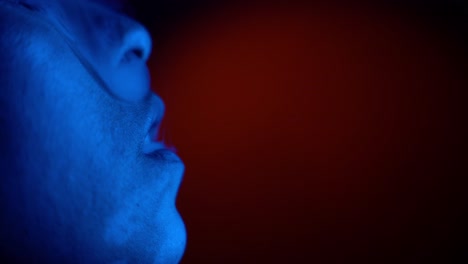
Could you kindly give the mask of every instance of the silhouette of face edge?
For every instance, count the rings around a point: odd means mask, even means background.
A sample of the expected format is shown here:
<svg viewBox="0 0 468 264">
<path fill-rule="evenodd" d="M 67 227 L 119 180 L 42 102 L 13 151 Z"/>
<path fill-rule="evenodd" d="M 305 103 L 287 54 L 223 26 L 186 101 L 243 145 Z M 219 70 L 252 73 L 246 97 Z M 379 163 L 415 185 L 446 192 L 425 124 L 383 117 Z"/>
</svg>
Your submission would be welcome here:
<svg viewBox="0 0 468 264">
<path fill-rule="evenodd" d="M 150 151 L 145 150 L 162 118 L 164 107 L 160 98 L 151 93 L 146 62 L 150 52 L 151 42 L 149 35 L 141 25 L 97 3 L 89 1 L 29 1 L 22 3 L 0 2 L 1 22 L 0 31 L 1 47 L 4 51 L 1 56 L 0 75 L 3 90 L 0 98 L 2 134 L 0 168 L 3 173 L 0 194 L 2 199 L 0 232 L 2 257 L 26 262 L 34 259 L 52 263 L 173 263 L 179 262 L 185 247 L 185 227 L 174 205 L 184 168 L 175 154 L 162 150 L 157 156 L 153 145 Z"/>
</svg>

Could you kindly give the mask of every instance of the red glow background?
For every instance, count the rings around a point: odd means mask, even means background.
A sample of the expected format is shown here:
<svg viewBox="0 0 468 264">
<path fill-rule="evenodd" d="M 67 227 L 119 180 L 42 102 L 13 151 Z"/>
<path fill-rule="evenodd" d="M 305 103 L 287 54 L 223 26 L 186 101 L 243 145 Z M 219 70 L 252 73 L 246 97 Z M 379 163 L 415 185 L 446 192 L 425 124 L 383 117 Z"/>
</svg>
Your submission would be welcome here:
<svg viewBox="0 0 468 264">
<path fill-rule="evenodd" d="M 183 263 L 447 263 L 464 253 L 458 240 L 461 236 L 461 218 L 464 208 L 460 171 L 465 161 L 462 107 L 466 79 L 456 45 L 440 32 L 402 13 L 398 14 L 379 8 L 292 5 L 230 6 L 186 20 L 158 49 L 154 60 L 150 62 L 155 90 L 166 102 L 166 140 L 175 145 L 186 164 L 185 178 L 179 193 L 178 206 L 187 226 L 188 244 Z"/>
</svg>

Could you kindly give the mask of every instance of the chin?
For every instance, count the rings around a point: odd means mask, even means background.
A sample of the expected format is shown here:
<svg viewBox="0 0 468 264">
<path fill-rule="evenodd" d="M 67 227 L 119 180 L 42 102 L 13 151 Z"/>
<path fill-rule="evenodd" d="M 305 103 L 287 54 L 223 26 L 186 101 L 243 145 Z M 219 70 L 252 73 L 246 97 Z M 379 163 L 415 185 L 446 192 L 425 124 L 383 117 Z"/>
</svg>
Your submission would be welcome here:
<svg viewBox="0 0 468 264">
<path fill-rule="evenodd" d="M 187 236 L 185 226 L 182 219 L 177 212 L 172 218 L 170 222 L 166 224 L 167 232 L 164 239 L 160 242 L 164 241 L 159 247 L 158 253 L 154 259 L 153 263 L 166 263 L 170 264 L 175 263 L 179 263 L 181 260 L 185 251 L 186 246 Z"/>
<path fill-rule="evenodd" d="M 169 214 L 165 214 L 164 220 L 154 222 L 154 225 L 146 226 L 146 228 L 140 232 L 138 232 L 126 243 L 120 247 L 120 251 L 128 252 L 127 256 L 122 258 L 125 263 L 139 263 L 144 264 L 148 263 L 155 264 L 176 264 L 180 262 L 184 253 L 186 245 L 186 229 L 181 217 L 175 209 Z"/>
</svg>

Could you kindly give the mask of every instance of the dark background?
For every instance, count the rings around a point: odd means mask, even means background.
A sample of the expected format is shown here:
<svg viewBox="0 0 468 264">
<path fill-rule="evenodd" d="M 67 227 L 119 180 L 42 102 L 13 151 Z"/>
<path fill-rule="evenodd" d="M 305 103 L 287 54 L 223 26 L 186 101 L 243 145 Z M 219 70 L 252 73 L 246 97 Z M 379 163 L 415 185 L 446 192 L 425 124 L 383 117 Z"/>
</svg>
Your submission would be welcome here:
<svg viewBox="0 0 468 264">
<path fill-rule="evenodd" d="M 154 90 L 165 100 L 167 108 L 163 138 L 175 146 L 187 165 L 177 204 L 187 226 L 188 242 L 183 263 L 467 263 L 465 227 L 466 195 L 463 180 L 466 175 L 466 120 L 465 111 L 467 79 L 466 62 L 467 8 L 463 1 L 353 1 L 348 3 L 335 1 L 305 3 L 297 1 L 269 2 L 161 0 L 157 1 L 133 1 L 133 15 L 147 26 L 154 38 L 154 51 L 149 63 Z"/>
</svg>

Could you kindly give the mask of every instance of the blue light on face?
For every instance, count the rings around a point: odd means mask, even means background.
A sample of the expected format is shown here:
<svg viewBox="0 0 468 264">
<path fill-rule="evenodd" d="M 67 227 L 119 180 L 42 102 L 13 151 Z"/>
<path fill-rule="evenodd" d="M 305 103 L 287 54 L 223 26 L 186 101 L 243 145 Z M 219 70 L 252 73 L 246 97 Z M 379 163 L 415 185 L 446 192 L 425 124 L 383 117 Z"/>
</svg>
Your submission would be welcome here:
<svg viewBox="0 0 468 264">
<path fill-rule="evenodd" d="M 3 92 L 0 96 L 0 166 L 2 179 L 0 187 L 0 258 L 14 258 L 20 263 L 32 263 L 36 261 L 48 263 L 175 263 L 180 260 L 185 248 L 185 227 L 174 205 L 184 168 L 183 164 L 175 154 L 163 146 L 148 150 L 147 145 L 160 144 L 146 140 L 149 136 L 154 137 L 150 128 L 160 125 L 164 109 L 161 99 L 150 92 L 148 72 L 145 63 L 149 53 L 149 37 L 142 27 L 127 18 L 118 16 L 94 4 L 80 1 L 53 1 L 46 12 L 0 2 L 0 46 L 5 52 L 0 55 L 0 80 Z M 125 36 L 104 50 L 101 37 L 109 33 L 91 22 L 96 15 L 120 21 Z M 140 55 L 122 60 L 126 50 L 132 52 L 135 48 L 143 50 Z M 89 19 L 74 15 L 80 9 Z"/>
</svg>

